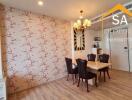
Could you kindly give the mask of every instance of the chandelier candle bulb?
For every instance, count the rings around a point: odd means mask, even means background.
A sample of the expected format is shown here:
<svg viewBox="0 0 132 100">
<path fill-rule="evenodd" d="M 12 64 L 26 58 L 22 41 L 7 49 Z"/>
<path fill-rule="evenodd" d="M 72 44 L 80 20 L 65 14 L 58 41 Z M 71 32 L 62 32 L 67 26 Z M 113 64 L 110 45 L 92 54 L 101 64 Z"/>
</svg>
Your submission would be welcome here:
<svg viewBox="0 0 132 100">
<path fill-rule="evenodd" d="M 78 27 L 77 23 L 74 23 L 73 27 L 75 28 L 79 28 Z"/>
<path fill-rule="evenodd" d="M 81 20 L 77 20 L 77 23 L 80 27 L 81 23 Z"/>
<path fill-rule="evenodd" d="M 92 26 L 90 25 L 92 24 L 90 20 L 88 20 L 88 26 Z"/>
</svg>

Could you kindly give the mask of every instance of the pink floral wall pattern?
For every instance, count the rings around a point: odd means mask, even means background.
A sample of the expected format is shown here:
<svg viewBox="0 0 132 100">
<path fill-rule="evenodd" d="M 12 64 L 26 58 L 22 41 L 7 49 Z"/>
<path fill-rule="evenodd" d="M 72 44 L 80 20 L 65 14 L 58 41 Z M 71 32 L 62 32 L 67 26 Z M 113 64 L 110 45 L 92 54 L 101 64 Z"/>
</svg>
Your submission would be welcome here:
<svg viewBox="0 0 132 100">
<path fill-rule="evenodd" d="M 3 51 L 3 56 L 5 56 L 3 60 L 3 65 L 7 65 L 7 68 L 5 68 L 7 72 L 8 78 L 8 85 L 9 93 L 12 93 L 20 91 L 39 85 L 46 83 L 46 82 L 54 80 L 65 76 L 66 74 L 66 68 L 64 58 L 67 56 L 71 56 L 70 27 L 70 23 L 66 21 L 56 19 L 49 17 L 34 14 L 30 12 L 23 11 L 8 7 L 6 7 L 5 10 L 5 33 L 3 33 L 2 38 L 5 39 L 2 43 L 4 48 L 6 48 L 4 52 Z"/>
</svg>

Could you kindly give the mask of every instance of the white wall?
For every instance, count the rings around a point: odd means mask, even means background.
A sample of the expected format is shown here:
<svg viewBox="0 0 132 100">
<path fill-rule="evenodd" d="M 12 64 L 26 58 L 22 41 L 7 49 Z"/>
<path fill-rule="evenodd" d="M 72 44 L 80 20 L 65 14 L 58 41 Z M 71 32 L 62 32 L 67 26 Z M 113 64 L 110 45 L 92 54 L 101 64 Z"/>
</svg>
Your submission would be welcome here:
<svg viewBox="0 0 132 100">
<path fill-rule="evenodd" d="M 109 29 L 104 29 L 104 39 L 103 43 L 104 41 L 103 46 L 103 50 L 104 52 L 109 54 L 110 53 L 109 42 L 108 38 L 109 36 Z"/>
</svg>

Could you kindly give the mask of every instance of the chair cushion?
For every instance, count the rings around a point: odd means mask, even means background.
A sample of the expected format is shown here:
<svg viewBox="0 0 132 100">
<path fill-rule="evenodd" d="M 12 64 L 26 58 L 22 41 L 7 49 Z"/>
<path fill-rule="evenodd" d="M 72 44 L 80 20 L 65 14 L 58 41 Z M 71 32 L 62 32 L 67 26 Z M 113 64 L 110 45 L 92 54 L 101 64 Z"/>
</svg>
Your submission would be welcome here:
<svg viewBox="0 0 132 100">
<path fill-rule="evenodd" d="M 91 79 L 97 76 L 96 74 L 91 72 L 87 72 L 86 75 L 85 79 L 86 78 L 87 79 Z"/>
<path fill-rule="evenodd" d="M 73 70 L 73 74 L 78 74 L 78 67 L 75 67 Z"/>
</svg>

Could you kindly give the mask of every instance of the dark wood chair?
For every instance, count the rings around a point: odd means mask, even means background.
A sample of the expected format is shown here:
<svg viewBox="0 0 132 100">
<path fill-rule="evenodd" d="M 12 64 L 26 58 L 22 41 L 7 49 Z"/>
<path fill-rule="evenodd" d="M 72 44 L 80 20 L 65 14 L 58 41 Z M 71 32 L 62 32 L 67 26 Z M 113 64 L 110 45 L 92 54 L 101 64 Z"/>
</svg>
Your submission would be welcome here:
<svg viewBox="0 0 132 100">
<path fill-rule="evenodd" d="M 109 61 L 109 55 L 107 54 L 101 54 L 103 55 L 99 55 L 99 61 L 103 63 L 108 63 Z M 100 73 L 99 77 L 100 79 L 101 75 L 102 71 L 104 74 L 104 83 L 106 80 L 106 76 L 105 78 L 106 74 L 106 72 L 108 77 L 110 80 L 109 70 L 109 66 L 105 68 L 99 70 Z"/>
<path fill-rule="evenodd" d="M 95 61 L 96 57 L 96 55 L 94 54 L 89 54 L 87 55 L 88 61 Z"/>
<path fill-rule="evenodd" d="M 87 61 L 86 60 L 76 59 L 77 64 L 78 68 L 78 72 L 79 76 L 78 85 L 77 86 L 79 87 L 81 77 L 83 80 L 84 78 L 87 85 L 87 92 L 89 92 L 88 85 L 88 80 L 94 78 L 95 78 L 95 84 L 97 87 L 97 75 L 95 73 L 89 72 L 87 70 Z"/>
<path fill-rule="evenodd" d="M 67 80 L 68 82 L 69 74 L 72 74 L 73 83 L 74 85 L 74 76 L 76 80 L 76 76 L 78 73 L 78 69 L 77 65 L 74 69 L 73 67 L 72 60 L 71 58 L 65 58 L 67 69 L 68 77 L 67 75 Z"/>
</svg>

